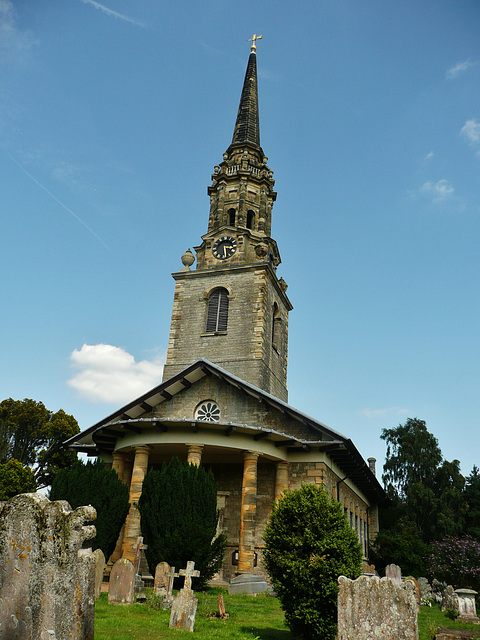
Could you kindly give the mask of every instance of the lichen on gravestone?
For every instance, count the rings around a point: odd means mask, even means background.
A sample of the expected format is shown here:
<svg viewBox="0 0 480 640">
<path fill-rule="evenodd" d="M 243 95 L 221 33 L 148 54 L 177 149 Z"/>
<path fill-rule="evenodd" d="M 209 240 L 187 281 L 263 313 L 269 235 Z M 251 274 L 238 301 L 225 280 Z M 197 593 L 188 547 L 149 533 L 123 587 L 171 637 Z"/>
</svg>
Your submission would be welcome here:
<svg viewBox="0 0 480 640">
<path fill-rule="evenodd" d="M 94 631 L 94 563 L 91 549 L 82 549 L 84 542 L 95 536 L 95 527 L 84 523 L 96 519 L 96 511 L 92 506 L 79 507 L 73 511 L 65 500 L 52 502 L 42 494 L 31 493 L 16 496 L 6 503 L 0 513 L 0 637 L 10 640 L 43 640 L 48 637 L 57 640 L 92 640 Z"/>
</svg>

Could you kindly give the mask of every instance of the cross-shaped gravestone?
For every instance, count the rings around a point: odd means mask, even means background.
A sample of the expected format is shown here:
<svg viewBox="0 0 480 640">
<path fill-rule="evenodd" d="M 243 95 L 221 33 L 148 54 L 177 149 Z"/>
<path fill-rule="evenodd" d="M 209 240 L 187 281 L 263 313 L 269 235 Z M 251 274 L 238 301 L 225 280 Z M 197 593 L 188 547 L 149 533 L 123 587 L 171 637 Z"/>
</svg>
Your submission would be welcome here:
<svg viewBox="0 0 480 640">
<path fill-rule="evenodd" d="M 195 563 L 192 561 L 187 561 L 187 569 L 180 569 L 178 576 L 184 576 L 185 580 L 184 581 L 184 589 L 188 589 L 191 590 L 192 577 L 199 577 L 201 573 L 197 570 L 194 570 Z"/>
</svg>

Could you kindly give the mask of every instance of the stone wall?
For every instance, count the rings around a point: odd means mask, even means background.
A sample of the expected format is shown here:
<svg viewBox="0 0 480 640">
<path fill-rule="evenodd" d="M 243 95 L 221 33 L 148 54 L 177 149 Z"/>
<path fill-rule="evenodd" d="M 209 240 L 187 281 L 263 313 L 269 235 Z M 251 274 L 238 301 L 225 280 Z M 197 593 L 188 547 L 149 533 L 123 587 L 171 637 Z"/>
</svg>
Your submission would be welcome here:
<svg viewBox="0 0 480 640">
<path fill-rule="evenodd" d="M 284 400 L 287 399 L 286 383 L 288 336 L 288 314 L 284 297 L 275 274 L 267 264 L 260 267 L 237 267 L 181 272 L 174 274 L 176 281 L 166 366 L 164 372 L 164 381 L 204 356 L 233 374 Z M 229 292 L 228 331 L 215 334 L 206 334 L 206 311 L 209 293 L 218 286 L 225 287 Z M 283 336 L 279 350 L 272 348 L 273 316 L 274 301 L 278 305 L 281 317 Z"/>
</svg>

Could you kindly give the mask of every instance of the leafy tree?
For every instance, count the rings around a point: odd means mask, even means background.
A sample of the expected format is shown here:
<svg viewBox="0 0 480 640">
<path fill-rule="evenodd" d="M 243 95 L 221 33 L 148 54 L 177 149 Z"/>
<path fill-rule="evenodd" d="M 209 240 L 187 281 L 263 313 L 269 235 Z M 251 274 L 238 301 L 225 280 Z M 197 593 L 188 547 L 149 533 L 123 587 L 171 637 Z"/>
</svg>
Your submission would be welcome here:
<svg viewBox="0 0 480 640">
<path fill-rule="evenodd" d="M 74 417 L 60 410 L 55 413 L 49 410 L 41 403 L 30 399 L 16 400 L 10 398 L 0 402 L 0 463 L 13 459 L 18 460 L 23 466 L 27 465 L 33 470 L 38 489 L 50 485 L 56 473 L 62 468 L 68 468 L 73 464 L 77 457 L 75 453 L 68 451 L 62 447 L 63 441 L 79 432 L 78 424 Z"/>
<path fill-rule="evenodd" d="M 474 465 L 471 473 L 466 479 L 466 483 L 464 491 L 464 496 L 468 506 L 468 510 L 466 514 L 465 531 L 473 537 L 480 539 L 480 470 Z"/>
<path fill-rule="evenodd" d="M 382 508 L 380 514 L 381 530 L 375 542 L 376 562 L 379 567 L 394 562 L 401 565 L 403 570 L 419 576 L 424 571 L 422 558 L 430 541 L 443 538 L 447 533 L 457 535 L 462 532 L 467 507 L 463 490 L 465 480 L 460 472 L 460 464 L 457 459 L 451 462 L 444 460 L 437 440 L 428 430 L 423 420 L 408 418 L 405 424 L 392 429 L 384 429 L 381 438 L 387 442 L 386 460 L 382 477 L 389 500 L 388 506 Z"/>
<path fill-rule="evenodd" d="M 119 479 L 115 470 L 107 468 L 102 461 L 98 459 L 94 462 L 89 461 L 85 464 L 81 461 L 77 461 L 71 469 L 60 470 L 54 478 L 49 496 L 51 500 L 66 500 L 74 510 L 77 506 L 91 505 L 97 510 L 97 517 L 94 522 L 96 529 L 96 537 L 86 542 L 86 546 L 90 547 L 94 550 L 100 548 L 103 552 L 107 560 L 114 551 L 121 528 L 125 521 L 129 508 L 129 488 Z"/>
<path fill-rule="evenodd" d="M 36 487 L 35 476 L 30 468 L 21 464 L 18 460 L 12 458 L 7 462 L 0 465 L 0 500 L 8 500 L 14 496 L 21 493 L 36 492 Z"/>
<path fill-rule="evenodd" d="M 350 527 L 338 502 L 332 501 L 324 490 L 312 485 L 303 485 L 300 489 L 286 493 L 274 507 L 264 534 L 265 545 L 264 563 L 269 573 L 285 613 L 286 622 L 296 637 L 312 640 L 329 640 L 334 638 L 336 633 L 338 577 L 344 575 L 353 579 L 361 573 L 361 549 L 357 537 Z"/>
<path fill-rule="evenodd" d="M 213 474 L 202 467 L 180 462 L 178 458 L 172 458 L 171 462 L 163 464 L 160 470 L 151 469 L 145 476 L 138 507 L 141 515 L 141 529 L 147 545 L 146 555 L 150 570 L 153 574 L 158 563 L 164 561 L 177 568 L 185 568 L 187 561 L 194 561 L 196 569 L 200 570 L 200 577 L 195 579 L 195 588 L 202 589 L 206 583 L 221 567 L 227 540 L 224 532 L 216 536 L 218 519 L 216 487 Z"/>
</svg>

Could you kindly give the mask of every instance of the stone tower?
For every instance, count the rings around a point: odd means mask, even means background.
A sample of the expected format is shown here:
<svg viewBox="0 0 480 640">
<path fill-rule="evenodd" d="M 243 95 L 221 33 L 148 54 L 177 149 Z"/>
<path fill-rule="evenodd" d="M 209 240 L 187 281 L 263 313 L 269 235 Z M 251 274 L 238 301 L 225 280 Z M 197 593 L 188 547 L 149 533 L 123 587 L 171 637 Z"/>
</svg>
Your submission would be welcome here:
<svg viewBox="0 0 480 640">
<path fill-rule="evenodd" d="M 193 271 L 194 255 L 189 249 L 182 257 L 183 268 L 172 275 L 176 283 L 164 381 L 200 358 L 207 359 L 246 381 L 287 402 L 288 314 L 292 306 L 286 294 L 287 284 L 275 274 L 281 260 L 277 245 L 271 234 L 272 207 L 276 197 L 272 172 L 260 144 L 255 36 L 249 58 L 232 141 L 219 165 L 215 166 L 208 192 L 210 203 L 207 233 L 202 236 L 202 243 L 194 248 L 196 253 L 196 267 Z"/>
</svg>

